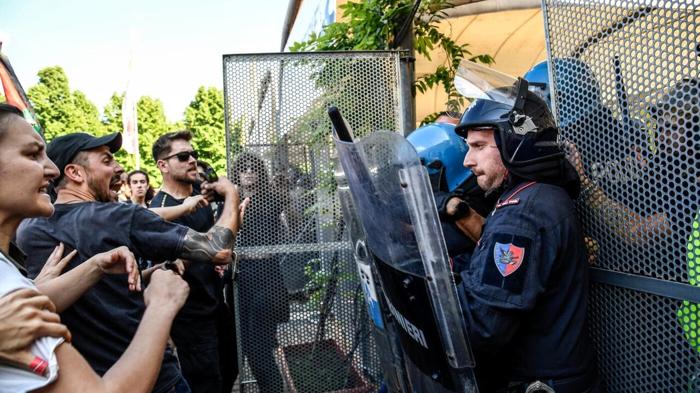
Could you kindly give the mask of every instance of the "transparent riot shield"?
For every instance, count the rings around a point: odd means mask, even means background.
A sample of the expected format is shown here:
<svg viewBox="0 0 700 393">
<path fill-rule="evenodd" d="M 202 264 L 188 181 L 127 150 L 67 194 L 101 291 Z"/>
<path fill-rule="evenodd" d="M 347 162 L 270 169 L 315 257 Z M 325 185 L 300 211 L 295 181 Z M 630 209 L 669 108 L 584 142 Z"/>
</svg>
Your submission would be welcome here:
<svg viewBox="0 0 700 393">
<path fill-rule="evenodd" d="M 336 137 L 334 141 L 340 162 L 345 173 L 355 212 L 361 223 L 368 252 L 376 269 L 386 309 L 398 326 L 396 330 L 404 360 L 405 371 L 413 392 L 477 392 L 473 371 L 474 364 L 465 330 L 445 245 L 428 177 L 413 147 L 399 134 L 388 132 L 376 132 L 355 143 L 342 141 Z"/>
<path fill-rule="evenodd" d="M 371 254 L 367 248 L 366 237 L 353 202 L 344 172 L 339 166 L 335 173 L 335 178 L 338 185 L 338 194 L 342 209 L 345 222 L 353 248 L 353 253 L 365 298 L 369 315 L 372 322 L 372 334 L 376 344 L 385 384 L 390 393 L 410 392 L 409 383 L 407 377 L 400 343 L 398 339 L 398 327 L 395 321 L 390 316 L 386 302 L 381 295 L 382 291 L 378 273 Z"/>
</svg>

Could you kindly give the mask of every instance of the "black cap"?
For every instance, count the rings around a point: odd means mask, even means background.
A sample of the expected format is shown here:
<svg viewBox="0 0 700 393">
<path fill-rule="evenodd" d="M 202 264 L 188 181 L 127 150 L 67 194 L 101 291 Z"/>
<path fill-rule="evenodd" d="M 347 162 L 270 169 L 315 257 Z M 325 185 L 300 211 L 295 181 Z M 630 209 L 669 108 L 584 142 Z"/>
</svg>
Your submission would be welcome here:
<svg viewBox="0 0 700 393">
<path fill-rule="evenodd" d="M 54 184 L 58 184 L 64 175 L 64 168 L 73 161 L 78 152 L 94 149 L 98 147 L 105 146 L 109 147 L 110 152 L 114 153 L 118 151 L 122 144 L 122 138 L 121 133 L 114 133 L 99 137 L 95 137 L 87 133 L 79 132 L 56 137 L 47 146 L 46 151 L 48 156 L 56 165 L 60 171 L 60 175 L 53 180 Z"/>
</svg>

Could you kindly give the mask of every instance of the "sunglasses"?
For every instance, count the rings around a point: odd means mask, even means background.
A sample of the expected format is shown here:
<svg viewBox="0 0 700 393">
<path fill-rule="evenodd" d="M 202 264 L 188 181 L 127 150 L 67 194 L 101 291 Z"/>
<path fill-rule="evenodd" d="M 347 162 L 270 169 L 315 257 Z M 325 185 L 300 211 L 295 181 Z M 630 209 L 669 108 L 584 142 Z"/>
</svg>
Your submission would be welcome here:
<svg viewBox="0 0 700 393">
<path fill-rule="evenodd" d="M 185 151 L 177 153 L 161 158 L 161 160 L 167 160 L 174 157 L 177 157 L 178 161 L 183 162 L 187 162 L 191 156 L 193 158 L 196 160 L 198 159 L 198 153 L 195 151 Z"/>
</svg>

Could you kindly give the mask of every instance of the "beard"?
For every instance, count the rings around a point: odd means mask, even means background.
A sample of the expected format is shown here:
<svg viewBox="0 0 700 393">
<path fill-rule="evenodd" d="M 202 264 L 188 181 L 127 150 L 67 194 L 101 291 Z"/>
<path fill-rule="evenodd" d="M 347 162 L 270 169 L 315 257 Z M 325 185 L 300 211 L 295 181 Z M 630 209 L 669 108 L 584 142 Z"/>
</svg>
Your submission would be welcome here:
<svg viewBox="0 0 700 393">
<path fill-rule="evenodd" d="M 184 172 L 186 173 L 182 174 L 173 175 L 172 178 L 177 182 L 183 183 L 191 185 L 198 183 L 198 180 L 196 174 L 196 172 L 194 176 L 189 176 L 189 172 Z"/>
<path fill-rule="evenodd" d="M 111 190 L 111 186 L 115 181 L 120 180 L 120 175 L 114 175 L 106 185 L 103 180 L 99 180 L 93 177 L 92 173 L 88 170 L 86 170 L 87 175 L 87 179 L 86 181 L 89 188 L 95 197 L 96 200 L 100 202 L 115 202 L 117 199 L 117 193 Z"/>
<path fill-rule="evenodd" d="M 88 176 L 87 182 L 88 186 L 92 192 L 98 202 L 110 202 L 114 201 L 113 193 L 109 187 L 110 186 L 104 186 L 94 179 Z"/>
</svg>

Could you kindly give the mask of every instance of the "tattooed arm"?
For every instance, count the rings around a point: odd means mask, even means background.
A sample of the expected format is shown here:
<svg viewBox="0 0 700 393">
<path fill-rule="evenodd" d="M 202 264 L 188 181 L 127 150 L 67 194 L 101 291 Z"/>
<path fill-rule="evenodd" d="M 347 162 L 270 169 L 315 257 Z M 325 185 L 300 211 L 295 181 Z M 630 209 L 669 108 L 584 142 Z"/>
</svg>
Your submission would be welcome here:
<svg viewBox="0 0 700 393">
<path fill-rule="evenodd" d="M 241 205 L 237 188 L 225 177 L 220 177 L 217 182 L 203 184 L 203 193 L 207 194 L 214 192 L 225 197 L 223 208 L 219 219 L 213 227 L 206 233 L 202 233 L 189 229 L 185 237 L 184 243 L 180 258 L 195 262 L 210 262 L 216 264 L 226 264 L 231 262 L 236 235 L 240 226 L 247 200 Z"/>
<path fill-rule="evenodd" d="M 184 259 L 196 262 L 211 262 L 217 264 L 226 264 L 231 262 L 233 253 L 232 249 L 235 243 L 236 236 L 231 229 L 216 225 L 206 233 L 202 233 L 189 229 L 185 237 L 182 251 L 180 257 Z"/>
</svg>

